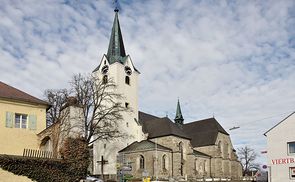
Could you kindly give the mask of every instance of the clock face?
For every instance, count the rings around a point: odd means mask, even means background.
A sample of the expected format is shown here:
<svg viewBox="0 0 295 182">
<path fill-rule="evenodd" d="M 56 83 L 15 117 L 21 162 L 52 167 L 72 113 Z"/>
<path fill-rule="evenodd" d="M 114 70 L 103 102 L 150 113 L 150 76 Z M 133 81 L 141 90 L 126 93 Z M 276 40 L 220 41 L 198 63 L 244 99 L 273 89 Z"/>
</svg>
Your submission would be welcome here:
<svg viewBox="0 0 295 182">
<path fill-rule="evenodd" d="M 101 70 L 102 74 L 107 74 L 109 69 L 110 68 L 106 65 L 104 66 L 103 66 Z"/>
<path fill-rule="evenodd" d="M 132 73 L 132 71 L 130 67 L 129 66 L 125 66 L 125 71 L 127 75 L 131 75 Z"/>
</svg>

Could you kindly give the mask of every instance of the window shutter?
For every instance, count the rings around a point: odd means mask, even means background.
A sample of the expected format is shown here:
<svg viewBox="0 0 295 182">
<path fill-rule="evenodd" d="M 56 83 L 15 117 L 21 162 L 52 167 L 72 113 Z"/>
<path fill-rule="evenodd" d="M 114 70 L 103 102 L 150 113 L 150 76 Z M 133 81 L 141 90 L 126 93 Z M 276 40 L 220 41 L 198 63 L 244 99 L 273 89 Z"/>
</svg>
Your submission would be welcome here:
<svg viewBox="0 0 295 182">
<path fill-rule="evenodd" d="M 36 130 L 37 128 L 37 119 L 36 115 L 29 115 L 29 129 L 32 130 Z"/>
<path fill-rule="evenodd" d="M 14 116 L 13 118 L 14 114 L 15 113 L 10 112 L 6 112 L 6 127 L 8 128 L 12 128 L 13 126 Z"/>
</svg>

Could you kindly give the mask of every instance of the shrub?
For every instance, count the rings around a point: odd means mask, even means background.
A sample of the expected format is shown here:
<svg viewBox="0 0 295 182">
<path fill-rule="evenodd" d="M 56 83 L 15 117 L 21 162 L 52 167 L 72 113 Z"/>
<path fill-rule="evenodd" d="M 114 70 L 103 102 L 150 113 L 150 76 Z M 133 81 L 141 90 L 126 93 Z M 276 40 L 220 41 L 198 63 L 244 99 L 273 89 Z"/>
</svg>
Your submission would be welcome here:
<svg viewBox="0 0 295 182">
<path fill-rule="evenodd" d="M 18 156 L 4 155 L 0 155 L 0 168 L 11 172 L 17 175 L 21 175 L 26 176 L 31 179 L 36 181 L 45 182 L 65 182 L 69 181 L 74 182 L 79 180 L 85 178 L 87 173 L 87 169 L 89 165 L 89 154 L 86 142 L 81 138 L 76 139 L 68 138 L 65 142 L 64 146 L 61 150 L 61 154 L 64 159 L 53 159 L 35 158 L 31 158 Z"/>
<path fill-rule="evenodd" d="M 62 160 L 46 159 L 32 158 L 28 158 L 16 156 L 0 155 L 0 168 L 11 172 L 17 175 L 21 175 L 26 176 L 31 179 L 37 181 L 47 182 L 64 181 L 78 181 L 81 177 L 74 172 L 76 171 L 72 171 L 68 164 Z"/>
</svg>

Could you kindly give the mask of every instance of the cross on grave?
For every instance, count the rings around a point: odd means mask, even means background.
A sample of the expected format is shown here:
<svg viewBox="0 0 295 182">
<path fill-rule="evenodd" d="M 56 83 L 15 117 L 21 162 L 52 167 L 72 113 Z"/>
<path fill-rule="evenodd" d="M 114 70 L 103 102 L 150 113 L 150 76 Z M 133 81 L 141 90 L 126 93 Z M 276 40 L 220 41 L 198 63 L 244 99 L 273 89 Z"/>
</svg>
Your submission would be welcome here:
<svg viewBox="0 0 295 182">
<path fill-rule="evenodd" d="M 103 174 L 104 170 L 104 165 L 108 163 L 108 161 L 106 160 L 104 160 L 103 156 L 101 156 L 101 160 L 96 162 L 100 164 L 101 164 L 101 174 L 104 182 L 104 172 Z"/>
</svg>

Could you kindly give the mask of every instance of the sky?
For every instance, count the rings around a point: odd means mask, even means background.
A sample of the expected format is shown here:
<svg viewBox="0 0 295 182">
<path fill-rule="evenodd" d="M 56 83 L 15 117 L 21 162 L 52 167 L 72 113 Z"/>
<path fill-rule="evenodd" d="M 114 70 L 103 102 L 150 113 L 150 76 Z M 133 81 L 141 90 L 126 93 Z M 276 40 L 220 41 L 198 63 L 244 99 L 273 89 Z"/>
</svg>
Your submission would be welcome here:
<svg viewBox="0 0 295 182">
<path fill-rule="evenodd" d="M 211 0 L 202 1 L 198 0 L 120 0 L 119 18 L 126 51 L 131 57 L 134 64 L 140 72 L 139 99 L 140 110 L 152 114 L 162 117 L 168 115 L 172 120 L 175 115 L 177 99 L 179 98 L 185 123 L 211 117 L 215 117 L 230 135 L 235 148 L 239 148 L 247 145 L 255 149 L 257 154 L 266 149 L 266 138 L 263 134 L 295 109 L 295 0 L 273 0 L 261 1 L 247 0 L 233 1 Z M 97 67 L 102 57 L 107 51 L 114 15 L 114 6 L 111 0 L 46 0 L 42 1 L 34 0 L 2 0 L 0 6 L 0 81 L 20 89 L 39 98 L 44 98 L 43 94 L 45 89 L 69 88 L 69 82 L 74 74 L 81 73 L 90 73 Z M 260 154 L 258 160 L 261 164 L 265 164 L 265 154 Z M 228 130 L 235 126 L 240 126 L 235 130 Z"/>
</svg>

